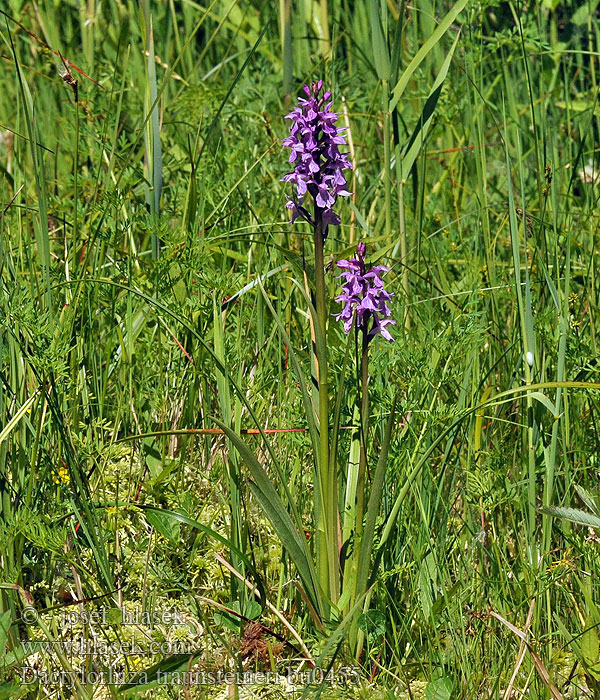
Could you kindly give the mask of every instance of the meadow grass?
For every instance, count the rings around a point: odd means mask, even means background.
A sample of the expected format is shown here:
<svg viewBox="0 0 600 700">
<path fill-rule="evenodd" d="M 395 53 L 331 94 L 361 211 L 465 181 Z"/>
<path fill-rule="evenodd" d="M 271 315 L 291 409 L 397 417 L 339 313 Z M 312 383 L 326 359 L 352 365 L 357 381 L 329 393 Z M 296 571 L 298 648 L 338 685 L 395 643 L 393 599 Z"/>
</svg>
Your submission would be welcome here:
<svg viewBox="0 0 600 700">
<path fill-rule="evenodd" d="M 260 3 L 253 0 L 72 2 L 7 0 L 0 9 L 0 532 L 0 698 L 96 697 L 569 698 L 600 698 L 599 473 L 596 252 L 598 237 L 598 61 L 600 38 L 597 3 L 553 0 L 527 3 L 337 0 Z M 337 206 L 343 224 L 330 228 L 324 251 L 326 297 L 315 324 L 313 233 L 307 223 L 288 224 L 284 119 L 304 84 L 322 78 L 347 131 L 352 196 Z M 388 264 L 395 342 L 369 346 L 369 426 L 360 434 L 360 380 L 354 341 L 336 321 L 337 259 L 352 257 L 359 240 L 367 242 L 369 262 Z M 184 686 L 161 682 L 156 674 L 189 670 L 194 662 L 207 671 L 307 670 L 313 661 L 336 673 L 336 683 L 209 684 Z M 111 653 L 69 654 L 57 643 L 72 639 L 116 644 Z M 313 349 L 328 360 L 328 404 L 319 406 Z M 123 612 L 175 611 L 178 620 L 123 624 Z M 72 689 L 44 678 L 42 673 L 86 671 Z M 105 685 L 93 681 L 113 660 L 127 673 Z M 357 484 L 361 440 L 365 451 L 364 491 Z M 328 410 L 332 432 L 319 443 Z"/>
</svg>

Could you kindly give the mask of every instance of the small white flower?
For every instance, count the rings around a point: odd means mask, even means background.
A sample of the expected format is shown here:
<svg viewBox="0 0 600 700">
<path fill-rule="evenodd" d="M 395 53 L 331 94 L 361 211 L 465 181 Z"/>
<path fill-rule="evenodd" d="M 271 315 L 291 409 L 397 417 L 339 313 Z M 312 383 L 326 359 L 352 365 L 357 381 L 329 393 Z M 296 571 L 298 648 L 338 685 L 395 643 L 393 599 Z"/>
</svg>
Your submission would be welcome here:
<svg viewBox="0 0 600 700">
<path fill-rule="evenodd" d="M 582 182 L 590 184 L 596 184 L 600 179 L 600 173 L 597 168 L 592 161 L 588 161 L 588 162 L 582 169 L 578 171 L 577 175 Z"/>
</svg>

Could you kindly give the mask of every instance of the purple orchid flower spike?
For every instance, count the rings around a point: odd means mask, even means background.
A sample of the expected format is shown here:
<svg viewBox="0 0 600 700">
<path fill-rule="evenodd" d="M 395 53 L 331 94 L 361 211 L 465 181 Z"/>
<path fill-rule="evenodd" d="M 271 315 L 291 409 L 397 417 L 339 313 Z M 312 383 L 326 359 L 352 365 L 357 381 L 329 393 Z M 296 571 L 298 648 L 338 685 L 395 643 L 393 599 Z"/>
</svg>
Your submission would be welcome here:
<svg viewBox="0 0 600 700">
<path fill-rule="evenodd" d="M 390 341 L 395 341 L 386 327 L 397 323 L 390 318 L 391 312 L 387 304 L 391 299 L 393 295 L 385 290 L 382 274 L 388 271 L 388 266 L 375 266 L 367 269 L 365 265 L 366 244 L 359 242 L 357 246 L 357 257 L 349 260 L 340 260 L 337 264 L 342 271 L 341 277 L 345 280 L 342 286 L 342 293 L 335 300 L 344 304 L 342 311 L 336 315 L 336 320 L 343 320 L 345 333 L 349 333 L 353 325 L 367 333 L 367 342 L 378 334 Z M 369 325 L 372 319 L 370 331 Z"/>
<path fill-rule="evenodd" d="M 301 217 L 314 226 L 314 219 L 303 205 L 307 193 L 313 198 L 316 209 L 322 216 L 324 237 L 326 237 L 328 225 L 340 225 L 340 218 L 333 210 L 338 196 L 350 196 L 342 170 L 353 168 L 347 154 L 340 154 L 339 146 L 347 144 L 343 134 L 344 128 L 334 126 L 338 115 L 331 111 L 331 92 L 327 91 L 320 96 L 324 84 L 320 80 L 302 88 L 307 98 L 299 98 L 296 107 L 285 117 L 292 121 L 290 136 L 282 141 L 283 145 L 291 149 L 289 163 L 295 163 L 293 171 L 285 175 L 281 180 L 295 184 L 295 197 L 289 199 L 286 207 L 292 211 L 291 223 Z"/>
</svg>

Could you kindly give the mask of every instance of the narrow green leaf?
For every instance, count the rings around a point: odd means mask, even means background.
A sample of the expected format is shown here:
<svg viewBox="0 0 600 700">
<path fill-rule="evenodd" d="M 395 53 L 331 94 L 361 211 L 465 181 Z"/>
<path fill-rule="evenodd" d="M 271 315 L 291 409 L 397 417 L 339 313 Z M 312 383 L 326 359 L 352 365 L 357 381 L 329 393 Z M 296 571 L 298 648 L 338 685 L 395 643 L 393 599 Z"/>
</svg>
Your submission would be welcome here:
<svg viewBox="0 0 600 700">
<path fill-rule="evenodd" d="M 439 72 L 435 82 L 428 97 L 418 122 L 404 150 L 404 154 L 401 158 L 400 165 L 400 176 L 403 180 L 410 171 L 424 143 L 434 115 L 435 109 L 442 91 L 442 87 L 447 75 L 459 37 L 457 36 L 448 53 Z M 396 148 L 396 159 L 399 155 L 399 145 Z"/>
<path fill-rule="evenodd" d="M 585 666 L 588 667 L 594 667 L 600 660 L 600 644 L 598 636 L 598 629 L 593 620 L 592 616 L 588 615 L 585 622 L 585 630 L 581 637 L 581 652 Z"/>
<path fill-rule="evenodd" d="M 379 13 L 378 4 L 377 0 L 370 0 L 371 33 L 374 62 L 378 79 L 382 81 L 389 81 L 391 73 L 391 68 L 389 52 L 386 39 L 385 39 Z"/>
<path fill-rule="evenodd" d="M 400 68 L 402 56 L 402 44 L 404 24 L 403 25 L 404 18 L 405 0 L 402 0 L 398 19 L 396 21 L 396 26 L 392 43 L 391 58 L 391 74 L 390 79 L 393 83 L 397 83 L 398 77 L 398 73 Z"/>
<path fill-rule="evenodd" d="M 384 438 L 372 483 L 367 509 L 367 516 L 363 532 L 358 564 L 356 593 L 359 597 L 366 592 L 369 575 L 371 554 L 373 546 L 375 527 L 381 503 L 390 444 L 396 412 L 397 397 L 394 398 L 385 430 Z"/>
<path fill-rule="evenodd" d="M 290 360 L 298 381 L 312 445 L 314 455 L 317 455 L 319 451 L 319 437 L 317 428 L 311 399 L 302 370 L 290 340 L 285 329 L 283 322 L 272 305 L 265 291 L 261 281 L 256 279 L 266 304 L 270 311 L 278 327 L 282 337 L 288 349 Z"/>
<path fill-rule="evenodd" d="M 10 434 L 18 424 L 31 406 L 39 394 L 39 390 L 37 390 L 29 397 L 5 426 L 0 433 L 0 444 L 5 441 Z"/>
<path fill-rule="evenodd" d="M 139 672 L 127 683 L 119 686 L 119 691 L 131 695 L 132 690 L 135 694 L 152 688 L 159 684 L 159 678 L 162 686 L 168 681 L 169 674 L 173 674 L 173 681 L 177 678 L 176 673 L 188 671 L 194 658 L 200 655 L 203 651 L 199 650 L 195 652 L 187 654 L 178 654 L 170 656 L 146 669 Z"/>
<path fill-rule="evenodd" d="M 160 512 L 155 510 L 148 510 L 146 513 L 146 517 L 149 523 L 161 534 L 169 540 L 176 541 L 179 539 L 179 522 Z"/>
<path fill-rule="evenodd" d="M 600 508 L 592 495 L 582 487 L 578 485 L 575 485 L 575 489 L 581 499 L 587 507 L 591 511 L 593 515 L 600 517 Z"/>
<path fill-rule="evenodd" d="M 253 492 L 289 554 L 297 569 L 305 585 L 312 602 L 318 610 L 322 609 L 321 600 L 314 570 L 304 537 L 300 535 L 271 480 L 252 452 L 240 436 L 223 423 L 215 420 L 237 450 L 248 468 L 254 481 L 250 486 Z"/>
<path fill-rule="evenodd" d="M 360 453 L 360 411 L 359 406 L 355 404 L 353 409 L 352 422 L 356 428 L 352 430 L 348 452 L 346 478 L 346 488 L 344 508 L 342 522 L 342 543 L 346 544 L 356 528 L 356 499 Z M 352 567 L 347 566 L 344 574 L 345 579 Z M 340 607 L 344 607 L 341 602 L 344 596 L 340 600 Z M 346 589 L 345 583 L 343 588 Z"/>
<path fill-rule="evenodd" d="M 330 434 L 330 454 L 329 458 L 333 463 L 337 463 L 337 456 L 341 419 L 341 413 L 345 397 L 344 384 L 346 377 L 347 366 L 351 355 L 352 341 L 352 336 L 349 334 L 346 339 L 346 345 L 343 360 L 338 379 L 335 404 Z"/>
<path fill-rule="evenodd" d="M 287 264 L 283 264 L 258 277 L 245 285 L 227 299 L 227 304 L 228 306 L 244 294 L 261 285 L 263 280 L 264 280 L 287 269 L 288 265 Z M 247 255 L 243 255 L 243 260 L 247 261 Z"/>
<path fill-rule="evenodd" d="M 409 64 L 398 81 L 392 92 L 392 98 L 390 104 L 390 111 L 396 107 L 413 75 L 426 56 L 436 45 L 467 4 L 469 0 L 459 0 L 450 11 L 443 19 L 431 35 L 424 43 Z"/>
<path fill-rule="evenodd" d="M 8 637 L 11 621 L 11 614 L 10 610 L 6 610 L 4 613 L 0 614 L 0 659 L 4 658 L 5 649 L 8 641 Z"/>
<path fill-rule="evenodd" d="M 556 414 L 556 408 L 555 406 L 546 395 L 539 391 L 535 391 L 527 394 L 528 396 L 536 400 L 549 410 L 554 417 Z"/>
<path fill-rule="evenodd" d="M 160 201 L 162 189 L 162 154 L 160 138 L 160 127 L 158 109 L 158 94 L 154 45 L 154 32 L 152 14 L 149 19 L 147 70 L 148 107 L 151 111 L 151 117 L 148 123 L 149 130 L 148 151 L 151 177 L 152 191 L 150 195 L 151 209 L 154 213 L 158 214 L 160 210 Z"/>
<path fill-rule="evenodd" d="M 291 93 L 293 81 L 293 61 L 292 38 L 292 23 L 291 0 L 280 0 L 280 21 L 282 29 L 281 34 L 283 65 L 283 91 L 286 95 Z"/>
<path fill-rule="evenodd" d="M 237 556 L 244 564 L 247 569 L 253 575 L 259 594 L 262 604 L 266 599 L 266 595 L 263 582 L 256 569 L 244 553 L 237 549 L 232 542 L 211 528 L 178 512 L 160 508 L 150 505 L 138 505 L 136 507 L 144 512 L 147 516 L 152 513 L 163 518 L 168 518 L 199 530 L 221 543 L 237 555 Z"/>
</svg>

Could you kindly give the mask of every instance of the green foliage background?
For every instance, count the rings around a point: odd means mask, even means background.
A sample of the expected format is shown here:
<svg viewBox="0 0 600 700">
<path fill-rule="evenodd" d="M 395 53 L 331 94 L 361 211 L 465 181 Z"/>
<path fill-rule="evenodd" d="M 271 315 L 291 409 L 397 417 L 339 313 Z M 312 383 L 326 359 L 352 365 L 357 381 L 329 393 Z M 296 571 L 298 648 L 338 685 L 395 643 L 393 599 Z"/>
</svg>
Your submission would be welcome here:
<svg viewBox="0 0 600 700">
<path fill-rule="evenodd" d="M 379 567 L 369 613 L 360 620 L 366 639 L 361 658 L 362 688 L 322 691 L 340 697 L 378 692 L 383 697 L 503 697 L 516 668 L 514 687 L 530 697 L 599 697 L 598 413 L 597 404 L 598 85 L 599 22 L 596 2 L 466 3 L 439 38 L 434 33 L 454 6 L 448 2 L 311 1 L 260 3 L 251 0 L 100 2 L 6 0 L 1 16 L 0 139 L 0 653 L 5 655 L 0 697 L 38 697 L 38 690 L 18 683 L 19 649 L 27 637 L 60 638 L 58 590 L 123 605 L 179 606 L 203 629 L 197 640 L 203 658 L 240 664 L 240 619 L 222 616 L 206 598 L 254 618 L 254 596 L 214 558 L 217 552 L 261 586 L 317 658 L 334 628 L 319 629 L 294 581 L 298 575 L 251 493 L 247 468 L 218 431 L 216 419 L 237 430 L 262 428 L 305 428 L 306 417 L 288 351 L 256 282 L 259 276 L 308 377 L 312 352 L 307 304 L 297 288 L 313 277 L 311 235 L 305 224 L 287 224 L 283 119 L 304 83 L 322 77 L 351 139 L 353 198 L 338 205 L 343 225 L 330 231 L 326 248 L 331 314 L 337 312 L 335 263 L 366 239 L 370 258 L 391 266 L 386 281 L 394 294 L 395 344 L 372 344 L 370 464 L 375 465 L 394 393 L 400 397 L 374 546 Z M 313 463 L 306 433 L 268 433 L 267 437 L 312 544 Z M 351 425 L 356 392 L 355 371 L 340 374 L 347 340 L 333 319 L 328 329 L 333 401 L 342 393 L 342 425 Z M 24 601 L 42 612 L 43 627 L 26 628 L 20 620 Z M 277 482 L 261 436 L 243 436 Z M 531 634 L 520 663 L 520 638 L 491 612 Z M 289 636 L 272 614 L 264 610 L 262 623 Z M 451 50 L 452 59 L 439 91 L 431 92 Z M 419 145 L 407 173 L 399 168 L 413 143 Z M 342 431 L 341 455 L 350 450 L 351 431 Z M 407 87 L 394 105 L 394 90 L 404 74 Z M 335 662 L 350 659 L 342 643 Z"/>
</svg>

